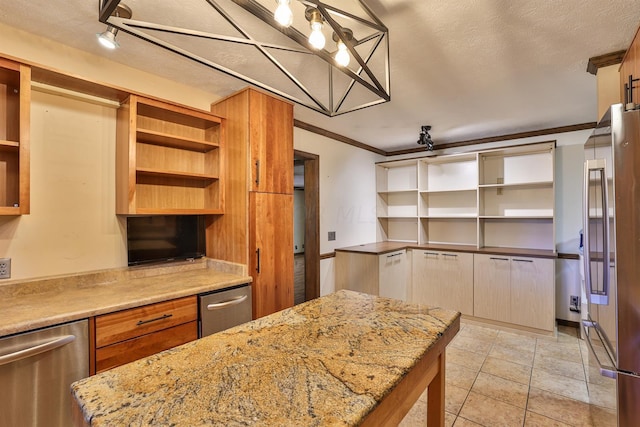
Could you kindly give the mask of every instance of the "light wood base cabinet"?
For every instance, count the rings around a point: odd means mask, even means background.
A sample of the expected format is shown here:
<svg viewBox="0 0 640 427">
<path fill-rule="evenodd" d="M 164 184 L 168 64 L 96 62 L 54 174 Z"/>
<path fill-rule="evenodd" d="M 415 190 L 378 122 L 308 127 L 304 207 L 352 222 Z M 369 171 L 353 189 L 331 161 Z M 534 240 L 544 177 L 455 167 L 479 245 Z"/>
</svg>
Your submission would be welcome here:
<svg viewBox="0 0 640 427">
<path fill-rule="evenodd" d="M 456 310 L 466 315 L 473 315 L 474 307 L 474 292 L 473 277 L 474 271 L 473 254 L 469 253 L 443 252 L 439 251 L 413 249 L 411 266 L 412 270 L 411 299 L 414 303 L 436 306 Z"/>
<path fill-rule="evenodd" d="M 407 249 L 381 254 L 373 254 L 338 251 L 336 255 L 336 290 L 345 289 L 407 301 L 408 297 L 408 266 Z"/>
<path fill-rule="evenodd" d="M 534 258 L 515 256 L 510 257 L 494 255 L 474 254 L 474 316 L 552 332 L 555 325 L 555 264 L 554 259 Z"/>
</svg>

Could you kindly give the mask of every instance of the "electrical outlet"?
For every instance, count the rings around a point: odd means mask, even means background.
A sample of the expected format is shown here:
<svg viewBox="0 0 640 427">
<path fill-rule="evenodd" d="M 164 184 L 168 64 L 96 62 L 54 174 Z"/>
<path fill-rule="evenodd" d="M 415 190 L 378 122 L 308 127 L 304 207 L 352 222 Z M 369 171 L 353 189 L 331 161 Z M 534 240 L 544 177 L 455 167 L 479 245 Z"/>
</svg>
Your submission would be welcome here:
<svg viewBox="0 0 640 427">
<path fill-rule="evenodd" d="M 336 239 L 336 232 L 334 231 L 329 231 L 328 234 L 328 240 L 331 241 L 335 241 Z"/>
<path fill-rule="evenodd" d="M 7 279 L 11 277 L 11 258 L 0 258 L 0 279 Z"/>
<path fill-rule="evenodd" d="M 580 313 L 581 309 L 580 308 L 580 298 L 579 296 L 571 295 L 570 298 L 570 305 L 569 310 L 576 313 Z"/>
</svg>

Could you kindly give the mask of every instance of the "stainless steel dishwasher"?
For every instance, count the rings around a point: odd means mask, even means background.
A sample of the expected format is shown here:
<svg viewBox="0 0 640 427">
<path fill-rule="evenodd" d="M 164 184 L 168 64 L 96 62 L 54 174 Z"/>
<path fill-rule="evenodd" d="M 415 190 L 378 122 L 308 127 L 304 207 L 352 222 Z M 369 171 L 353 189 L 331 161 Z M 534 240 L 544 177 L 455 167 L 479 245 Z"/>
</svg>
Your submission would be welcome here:
<svg viewBox="0 0 640 427">
<path fill-rule="evenodd" d="M 51 426 L 72 426 L 71 413 L 71 396 L 70 387 L 71 383 L 89 375 L 88 320 L 74 322 L 11 336 L 0 339 L 0 426 Z"/>
<path fill-rule="evenodd" d="M 252 308 L 251 287 L 248 283 L 238 286 L 204 294 L 198 295 L 200 320 L 199 323 L 199 337 L 203 337 L 252 320 Z"/>
</svg>

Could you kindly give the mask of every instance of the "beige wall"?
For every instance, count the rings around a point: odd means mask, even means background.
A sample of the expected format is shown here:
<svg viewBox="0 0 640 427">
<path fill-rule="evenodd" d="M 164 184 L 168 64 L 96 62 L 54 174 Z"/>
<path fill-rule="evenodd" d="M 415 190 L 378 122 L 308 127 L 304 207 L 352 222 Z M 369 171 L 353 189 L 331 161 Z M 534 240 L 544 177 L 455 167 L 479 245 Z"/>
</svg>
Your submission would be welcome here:
<svg viewBox="0 0 640 427">
<path fill-rule="evenodd" d="M 125 266 L 127 262 L 124 234 L 115 213 L 115 108 L 98 105 L 55 95 L 34 91 L 32 95 L 31 114 L 31 214 L 18 217 L 0 217 L 0 254 L 12 258 L 12 279 L 38 277 Z"/>
<path fill-rule="evenodd" d="M 39 277 L 127 266 L 124 222 L 115 215 L 115 112 L 117 106 L 86 99 L 80 94 L 67 93 L 63 96 L 34 87 L 31 108 L 31 214 L 18 217 L 0 217 L 0 257 L 12 257 L 12 279 Z M 0 25 L 0 55 L 10 56 L 97 81 L 103 82 L 207 110 L 211 102 L 218 99 L 218 95 L 208 93 L 134 69 L 4 25 Z"/>
<path fill-rule="evenodd" d="M 213 94 L 141 71 L 110 60 L 105 57 L 88 53 L 5 25 L 0 24 L 0 55 L 9 56 L 94 81 L 101 82 L 165 99 L 202 109 L 209 110 L 210 103 L 220 98 L 218 94 Z"/>
</svg>

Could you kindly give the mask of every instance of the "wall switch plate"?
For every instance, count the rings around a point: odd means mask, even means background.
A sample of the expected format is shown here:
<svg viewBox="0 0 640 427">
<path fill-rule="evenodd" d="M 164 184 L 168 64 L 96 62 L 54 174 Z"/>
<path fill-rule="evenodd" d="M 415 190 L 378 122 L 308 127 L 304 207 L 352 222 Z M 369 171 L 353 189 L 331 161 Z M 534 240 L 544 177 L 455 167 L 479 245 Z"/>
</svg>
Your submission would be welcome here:
<svg viewBox="0 0 640 427">
<path fill-rule="evenodd" d="M 336 239 L 336 232 L 334 231 L 329 231 L 328 234 L 328 240 L 331 241 L 335 241 Z"/>
<path fill-rule="evenodd" d="M 11 258 L 0 258 L 0 279 L 7 279 L 11 277 Z"/>
</svg>

